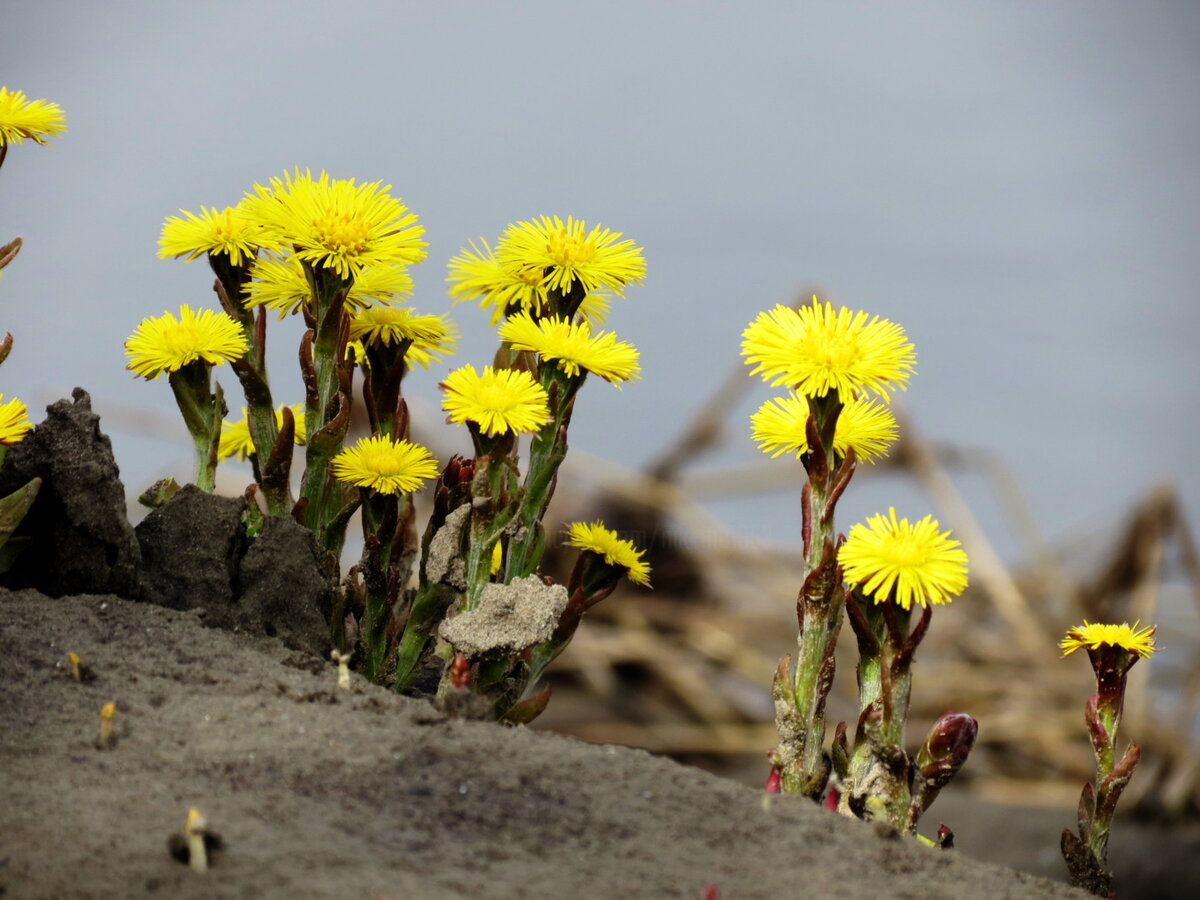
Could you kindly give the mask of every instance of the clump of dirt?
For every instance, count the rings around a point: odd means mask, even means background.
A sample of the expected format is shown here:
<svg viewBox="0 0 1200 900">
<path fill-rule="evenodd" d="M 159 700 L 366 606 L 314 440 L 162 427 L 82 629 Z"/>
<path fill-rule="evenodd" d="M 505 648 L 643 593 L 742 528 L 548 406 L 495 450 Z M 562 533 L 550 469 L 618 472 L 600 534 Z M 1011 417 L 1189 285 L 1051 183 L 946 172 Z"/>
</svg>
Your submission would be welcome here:
<svg viewBox="0 0 1200 900">
<path fill-rule="evenodd" d="M 136 596 L 140 551 L 126 515 L 125 494 L 109 438 L 99 431 L 99 416 L 92 411 L 90 395 L 81 388 L 74 389 L 71 401 L 62 399 L 47 407 L 48 418 L 21 442 L 11 447 L 0 471 L 0 496 L 4 496 L 38 476 L 43 480 L 37 498 L 16 534 L 25 547 L 0 583 L 15 588 L 32 587 L 53 596 L 75 593 L 114 593 L 124 596 Z"/>
<path fill-rule="evenodd" d="M 497 651 L 519 652 L 551 638 L 568 601 L 567 589 L 561 585 L 547 585 L 536 575 L 513 579 L 509 584 L 487 584 L 481 593 L 479 605 L 475 609 L 460 613 L 443 621 L 439 629 L 439 636 L 472 659 Z"/>
</svg>

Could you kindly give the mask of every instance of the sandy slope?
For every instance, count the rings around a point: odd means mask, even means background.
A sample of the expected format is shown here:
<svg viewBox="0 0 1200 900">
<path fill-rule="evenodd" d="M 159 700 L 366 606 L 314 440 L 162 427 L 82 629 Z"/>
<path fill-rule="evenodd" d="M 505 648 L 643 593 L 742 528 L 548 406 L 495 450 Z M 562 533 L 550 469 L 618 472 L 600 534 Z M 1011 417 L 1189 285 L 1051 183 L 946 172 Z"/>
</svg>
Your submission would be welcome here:
<svg viewBox="0 0 1200 900">
<path fill-rule="evenodd" d="M 0 591 L 0 892 L 6 897 L 451 897 L 696 898 L 712 883 L 724 898 L 781 897 L 1006 898 L 1086 896 L 1061 885 L 881 835 L 870 825 L 842 819 L 804 801 L 780 798 L 765 812 L 761 793 L 638 751 L 492 725 L 446 720 L 425 704 L 407 700 L 356 679 L 351 692 L 336 691 L 334 670 L 270 640 L 201 627 L 195 615 L 98 595 L 54 600 L 35 593 Z M 210 872 L 199 876 L 168 857 L 167 835 L 182 826 L 189 805 L 200 807 L 228 844 Z M 120 742 L 107 752 L 92 747 L 103 702 L 117 702 Z M 94 683 L 76 684 L 65 672 L 66 651 L 75 650 L 97 673 Z"/>
</svg>

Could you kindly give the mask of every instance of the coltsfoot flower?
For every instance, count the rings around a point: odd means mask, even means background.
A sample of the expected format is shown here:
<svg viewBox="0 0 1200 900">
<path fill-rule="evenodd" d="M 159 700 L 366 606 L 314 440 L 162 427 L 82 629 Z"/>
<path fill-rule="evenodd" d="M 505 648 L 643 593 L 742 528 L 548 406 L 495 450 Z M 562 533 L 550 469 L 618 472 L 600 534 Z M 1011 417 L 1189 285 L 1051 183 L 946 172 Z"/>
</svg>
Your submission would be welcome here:
<svg viewBox="0 0 1200 900">
<path fill-rule="evenodd" d="M 1155 652 L 1154 627 L 1139 630 L 1139 621 L 1130 626 L 1127 622 L 1120 625 L 1089 623 L 1085 620 L 1083 624 L 1069 629 L 1059 645 L 1065 657 L 1080 649 L 1096 650 L 1103 646 L 1120 648 L 1140 658 L 1147 658 Z"/>
<path fill-rule="evenodd" d="M 448 262 L 449 293 L 456 303 L 477 298 L 481 308 L 490 311 L 490 323 L 494 326 L 511 313 L 524 310 L 538 316 L 548 308 L 551 286 L 545 269 L 502 265 L 485 240 L 478 245 L 471 241 L 469 250 L 465 248 Z M 585 295 L 577 314 L 591 322 L 603 322 L 610 306 L 610 296 L 602 291 L 592 291 Z"/>
<path fill-rule="evenodd" d="M 948 603 L 967 586 L 967 557 L 959 542 L 950 538 L 950 531 L 941 532 L 939 523 L 929 515 L 914 524 L 905 519 L 897 520 L 895 509 L 891 507 L 887 516 L 880 514 L 868 518 L 866 525 L 855 523 L 837 555 L 847 582 L 860 586 L 864 594 L 873 595 L 876 604 L 892 600 L 908 611 L 914 603 L 921 605 Z"/>
<path fill-rule="evenodd" d="M 0 446 L 6 446 L 18 443 L 24 439 L 33 426 L 32 422 L 28 418 L 26 405 L 16 397 L 4 402 L 4 395 L 0 393 Z"/>
<path fill-rule="evenodd" d="M 585 222 L 569 216 L 565 222 L 558 217 L 541 216 L 532 221 L 510 224 L 497 245 L 496 256 L 502 266 L 509 271 L 542 273 L 547 289 L 568 293 L 578 282 L 586 293 L 604 289 L 622 297 L 625 284 L 642 282 L 646 273 L 643 251 L 631 240 L 621 240 L 622 234 L 600 226 L 588 230 Z"/>
<path fill-rule="evenodd" d="M 21 90 L 10 91 L 7 87 L 0 86 L 0 148 L 29 139 L 40 144 L 47 144 L 47 139 L 67 130 L 63 109 L 57 104 L 43 99 L 29 101 Z"/>
<path fill-rule="evenodd" d="M 769 384 L 787 386 L 804 395 L 822 397 L 835 389 L 843 401 L 848 401 L 862 391 L 873 392 L 886 399 L 888 391 L 898 387 L 904 389 L 915 367 L 915 352 L 902 327 L 891 322 L 843 307 L 836 310 L 828 303 L 821 304 L 814 295 L 813 302 L 797 310 L 781 305 L 760 314 L 743 332 L 742 353 L 747 364 Z"/>
<path fill-rule="evenodd" d="M 536 352 L 542 359 L 557 362 L 559 368 L 570 376 L 578 376 L 582 368 L 615 384 L 639 377 L 638 350 L 631 344 L 619 341 L 612 332 L 602 332 L 592 335 L 588 321 L 576 323 L 557 317 L 550 317 L 535 321 L 528 312 L 521 312 L 508 319 L 499 331 L 500 338 L 510 343 L 517 349 Z"/>
<path fill-rule="evenodd" d="M 445 394 L 443 408 L 448 414 L 448 421 L 458 424 L 473 421 L 487 437 L 509 432 L 534 432 L 550 420 L 547 393 L 527 372 L 507 369 L 496 370 L 489 366 L 479 373 L 469 364 L 451 372 L 440 385 Z"/>
<path fill-rule="evenodd" d="M 257 452 L 250 432 L 247 407 L 241 407 L 242 418 L 236 422 L 223 421 L 217 458 L 224 460 L 236 454 L 239 460 L 244 460 L 250 455 Z M 304 445 L 306 441 L 305 409 L 301 403 L 289 407 L 293 413 L 294 425 L 294 445 Z M 275 412 L 277 427 L 281 428 L 283 420 L 282 405 Z"/>
<path fill-rule="evenodd" d="M 233 266 L 254 259 L 265 238 L 262 228 L 244 216 L 240 205 L 221 209 L 201 207 L 199 215 L 181 209 L 182 217 L 172 216 L 165 220 L 159 240 L 159 259 L 186 257 L 186 263 L 205 255 L 226 255 Z"/>
<path fill-rule="evenodd" d="M 281 258 L 259 257 L 251 270 L 251 280 L 245 286 L 247 307 L 263 305 L 275 313 L 280 320 L 298 311 L 313 295 L 299 258 L 290 254 Z M 412 294 L 413 280 L 405 265 L 377 265 L 363 268 L 357 274 L 346 295 L 345 304 L 351 310 L 360 310 L 374 304 L 384 305 L 393 303 L 398 296 Z"/>
<path fill-rule="evenodd" d="M 195 313 L 185 304 L 180 307 L 178 320 L 169 312 L 144 319 L 126 341 L 127 368 L 148 380 L 154 379 L 164 372 L 173 372 L 190 363 L 200 360 L 216 365 L 241 358 L 247 351 L 247 342 L 242 327 L 226 313 L 206 310 Z"/>
<path fill-rule="evenodd" d="M 885 455 L 899 433 L 895 418 L 887 407 L 860 396 L 846 403 L 839 415 L 834 436 L 834 452 L 844 458 L 849 449 L 853 449 L 858 460 L 872 463 Z M 762 451 L 775 457 L 793 452 L 798 459 L 808 451 L 806 425 L 810 414 L 808 400 L 792 391 L 788 396 L 768 400 L 751 417 L 752 435 Z"/>
<path fill-rule="evenodd" d="M 404 440 L 394 441 L 386 436 L 372 436 L 358 441 L 355 445 L 343 449 L 332 460 L 333 473 L 339 480 L 386 494 L 411 493 L 419 489 L 426 480 L 436 477 L 438 468 L 436 461 L 425 447 Z"/>
<path fill-rule="evenodd" d="M 291 247 L 298 258 L 314 266 L 333 269 L 342 279 L 356 278 L 367 267 L 418 263 L 426 257 L 423 227 L 403 203 L 389 194 L 392 186 L 375 182 L 356 184 L 354 179 L 332 179 L 324 170 L 314 180 L 310 170 L 296 171 L 271 179 L 267 188 L 257 183 L 242 202 L 244 213 L 282 244 Z"/>
<path fill-rule="evenodd" d="M 431 362 L 452 354 L 459 335 L 453 323 L 446 316 L 431 314 L 418 314 L 414 309 L 398 306 L 369 306 L 355 313 L 350 320 L 350 340 L 367 344 L 397 345 L 406 341 L 411 342 L 405 356 L 407 362 L 427 368 Z"/>
<path fill-rule="evenodd" d="M 638 551 L 631 541 L 620 539 L 615 531 L 607 528 L 601 520 L 590 523 L 580 522 L 572 523 L 567 529 L 568 545 L 603 556 L 606 563 L 624 568 L 630 581 L 644 585 L 649 585 L 650 566 L 642 559 L 645 551 Z"/>
</svg>

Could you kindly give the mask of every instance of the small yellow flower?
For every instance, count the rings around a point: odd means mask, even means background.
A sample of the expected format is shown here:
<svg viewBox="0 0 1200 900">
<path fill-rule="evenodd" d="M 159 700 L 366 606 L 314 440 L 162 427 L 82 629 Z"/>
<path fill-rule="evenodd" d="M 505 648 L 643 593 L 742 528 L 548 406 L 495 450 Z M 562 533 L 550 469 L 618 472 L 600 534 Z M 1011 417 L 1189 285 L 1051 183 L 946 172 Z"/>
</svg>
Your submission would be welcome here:
<svg viewBox="0 0 1200 900">
<path fill-rule="evenodd" d="M 389 194 L 391 186 L 376 182 L 356 184 L 354 179 L 332 179 L 324 171 L 314 180 L 310 170 L 296 171 L 270 180 L 270 188 L 256 184 L 243 201 L 244 213 L 283 245 L 292 247 L 297 257 L 315 266 L 333 269 L 343 280 L 355 277 L 366 267 L 417 263 L 425 258 L 424 229 L 404 204 Z"/>
<path fill-rule="evenodd" d="M 898 428 L 894 417 L 886 406 L 858 397 L 845 404 L 840 413 L 834 435 L 834 453 L 843 457 L 852 447 L 858 460 L 873 463 L 884 456 L 898 435 Z M 784 453 L 794 453 L 798 459 L 808 450 L 806 426 L 810 414 L 807 398 L 793 392 L 786 396 L 767 401 L 751 417 L 752 435 L 762 451 L 776 458 Z"/>
<path fill-rule="evenodd" d="M 417 363 L 426 366 L 434 358 L 452 353 L 458 337 L 456 328 L 445 316 L 429 314 L 418 314 L 414 309 L 398 306 L 369 306 L 355 313 L 350 320 L 350 340 L 372 344 L 390 345 L 411 342 L 407 357 L 413 362 L 414 350 L 418 350 L 423 361 Z"/>
<path fill-rule="evenodd" d="M 445 393 L 443 408 L 448 414 L 448 421 L 455 423 L 474 422 L 483 434 L 490 436 L 508 432 L 534 432 L 550 420 L 547 393 L 527 372 L 507 369 L 496 370 L 489 366 L 479 373 L 469 364 L 451 372 L 440 385 Z"/>
<path fill-rule="evenodd" d="M 185 256 L 189 262 L 203 255 L 226 255 L 234 266 L 254 258 L 265 236 L 260 228 L 242 215 L 240 206 L 221 209 L 201 207 L 199 216 L 185 210 L 180 210 L 184 217 L 172 216 L 165 220 L 159 240 L 159 259 Z"/>
<path fill-rule="evenodd" d="M 501 542 L 498 540 L 493 549 L 490 564 L 490 573 L 494 576 L 500 574 L 503 567 L 503 547 Z"/>
<path fill-rule="evenodd" d="M 168 311 L 161 316 L 144 319 L 126 342 L 127 368 L 148 380 L 157 378 L 162 372 L 173 372 L 200 359 L 214 366 L 240 358 L 246 353 L 247 345 L 241 326 L 225 313 L 205 309 L 195 314 L 187 304 L 181 306 L 178 320 Z"/>
<path fill-rule="evenodd" d="M 404 440 L 394 441 L 388 437 L 380 435 L 361 439 L 353 446 L 342 449 L 332 460 L 333 473 L 339 480 L 386 494 L 411 493 L 419 489 L 424 481 L 436 477 L 438 468 L 436 461 L 425 447 Z"/>
<path fill-rule="evenodd" d="M 603 556 L 607 564 L 625 568 L 630 581 L 638 584 L 649 585 L 650 566 L 642 559 L 645 551 L 638 551 L 631 541 L 619 539 L 617 533 L 605 527 L 602 521 L 598 520 L 592 523 L 574 522 L 567 529 L 568 545 Z"/>
<path fill-rule="evenodd" d="M 747 364 L 756 366 L 752 373 L 775 385 L 785 385 L 804 395 L 823 397 L 831 390 L 837 390 L 843 401 L 848 401 L 862 391 L 871 391 L 886 399 L 887 391 L 897 387 L 904 389 L 915 366 L 915 351 L 901 327 L 891 322 L 843 307 L 835 311 L 831 304 L 821 304 L 814 295 L 812 303 L 797 310 L 781 305 L 761 314 L 743 332 L 742 352 Z"/>
<path fill-rule="evenodd" d="M 876 604 L 892 600 L 907 610 L 915 603 L 922 605 L 947 603 L 967 587 L 967 557 L 959 542 L 950 538 L 950 531 L 940 532 L 938 522 L 929 515 L 914 524 L 905 519 L 897 520 L 894 508 L 890 508 L 887 516 L 878 514 L 869 518 L 866 525 L 855 523 L 837 555 L 847 582 L 860 586 L 864 594 L 873 594 Z"/>
<path fill-rule="evenodd" d="M 247 408 L 242 406 L 242 418 L 236 422 L 223 421 L 217 457 L 222 460 L 236 454 L 239 460 L 244 460 L 250 455 L 257 452 L 250 432 Z M 294 425 L 294 445 L 304 445 L 306 441 L 305 411 L 303 405 L 297 404 L 289 407 L 293 413 Z M 281 405 L 275 413 L 277 427 L 282 428 L 283 417 Z"/>
<path fill-rule="evenodd" d="M 614 383 L 639 378 L 638 351 L 632 344 L 618 341 L 613 333 L 601 332 L 593 336 L 588 321 L 573 323 L 561 318 L 551 317 L 535 321 L 526 311 L 510 317 L 499 331 L 500 338 L 510 343 L 517 349 L 535 352 L 544 360 L 557 361 L 558 367 L 569 375 L 578 376 L 582 368 Z"/>
<path fill-rule="evenodd" d="M 465 249 L 449 262 L 447 280 L 450 284 L 449 293 L 456 303 L 478 298 L 481 309 L 490 310 L 490 322 L 494 327 L 505 316 L 523 310 L 538 316 L 546 311 L 549 301 L 549 287 L 545 271 L 540 269 L 505 267 L 497 260 L 488 244 L 484 240 L 479 247 L 472 240 L 469 251 Z M 587 294 L 579 307 L 578 314 L 589 321 L 604 322 L 611 300 L 605 293 L 592 291 Z"/>
<path fill-rule="evenodd" d="M 1147 658 L 1155 652 L 1154 636 L 1156 627 L 1138 630 L 1139 622 L 1135 622 L 1131 627 L 1127 622 L 1120 625 L 1089 623 L 1085 620 L 1083 625 L 1070 628 L 1060 643 L 1064 657 L 1082 648 L 1095 650 L 1104 645 L 1121 648 L 1141 658 Z"/>
<path fill-rule="evenodd" d="M 27 415 L 27 409 L 24 403 L 15 397 L 5 402 L 4 395 L 0 393 L 0 445 L 13 445 L 23 440 L 33 426 Z"/>
<path fill-rule="evenodd" d="M 275 313 L 280 320 L 297 312 L 302 304 L 308 302 L 312 295 L 302 264 L 297 257 L 290 255 L 282 258 L 258 258 L 251 270 L 251 281 L 246 284 L 246 305 L 250 307 L 264 305 Z M 347 292 L 345 303 L 350 310 L 362 309 L 372 304 L 390 304 L 397 296 L 411 294 L 414 281 L 404 265 L 367 266 L 359 271 Z"/>
<path fill-rule="evenodd" d="M 11 91 L 6 87 L 0 87 L 0 147 L 22 143 L 26 138 L 41 144 L 47 144 L 46 138 L 66 131 L 65 117 L 62 109 L 58 104 L 42 99 L 29 101 L 21 90 Z"/>
</svg>

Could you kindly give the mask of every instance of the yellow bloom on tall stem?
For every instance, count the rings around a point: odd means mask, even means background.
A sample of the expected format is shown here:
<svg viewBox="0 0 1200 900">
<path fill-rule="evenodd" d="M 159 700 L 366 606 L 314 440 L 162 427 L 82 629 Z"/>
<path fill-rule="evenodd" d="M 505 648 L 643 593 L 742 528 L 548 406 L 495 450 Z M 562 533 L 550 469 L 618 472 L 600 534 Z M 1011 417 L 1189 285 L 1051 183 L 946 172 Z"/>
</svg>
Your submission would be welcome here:
<svg viewBox="0 0 1200 900">
<path fill-rule="evenodd" d="M 637 550 L 631 541 L 620 539 L 616 532 L 606 527 L 601 520 L 590 523 L 580 522 L 571 523 L 566 532 L 568 545 L 603 556 L 606 563 L 625 568 L 630 581 L 644 585 L 649 585 L 650 566 L 642 559 L 645 552 Z"/>
<path fill-rule="evenodd" d="M 250 432 L 247 408 L 242 406 L 242 418 L 236 422 L 223 421 L 218 452 L 218 458 L 223 460 L 236 454 L 240 461 L 257 452 Z M 305 410 L 301 403 L 289 407 L 293 413 L 294 427 L 294 445 L 304 445 L 306 441 Z M 282 428 L 283 420 L 282 405 L 276 411 L 275 416 L 277 428 Z"/>
<path fill-rule="evenodd" d="M 444 316 L 432 314 L 418 314 L 414 309 L 398 306 L 369 306 L 355 313 L 350 320 L 350 340 L 372 344 L 390 345 L 410 341 L 413 348 L 422 347 L 426 356 L 450 354 L 457 341 L 457 331 L 452 323 Z"/>
<path fill-rule="evenodd" d="M 544 360 L 557 362 L 558 368 L 571 376 L 578 376 L 583 369 L 615 383 L 639 378 L 638 351 L 632 344 L 618 341 L 612 332 L 602 332 L 592 335 L 588 321 L 576 323 L 557 317 L 546 318 L 535 321 L 526 311 L 510 317 L 499 330 L 499 337 L 517 349 L 535 352 Z"/>
<path fill-rule="evenodd" d="M 199 215 L 180 209 L 184 217 L 172 216 L 165 220 L 159 240 L 159 259 L 185 256 L 188 262 L 205 255 L 226 255 L 234 267 L 253 259 L 264 240 L 263 230 L 243 215 L 240 206 L 221 209 L 201 207 Z"/>
<path fill-rule="evenodd" d="M 240 358 L 247 352 L 247 342 L 242 327 L 226 313 L 202 309 L 197 315 L 187 304 L 180 306 L 179 318 L 166 311 L 162 316 L 145 318 L 126 341 L 127 368 L 147 380 L 154 379 L 164 372 L 173 372 L 200 359 L 214 366 Z"/>
<path fill-rule="evenodd" d="M 280 320 L 299 311 L 300 307 L 312 299 L 312 289 L 308 282 L 301 262 L 292 254 L 281 258 L 260 257 L 250 270 L 251 280 L 244 285 L 247 307 L 264 306 L 276 313 Z M 347 291 L 345 303 L 349 310 L 363 309 L 372 304 L 390 304 L 399 296 L 413 293 L 413 279 L 404 265 L 369 266 L 360 271 Z"/>
<path fill-rule="evenodd" d="M 847 582 L 859 586 L 864 594 L 873 595 L 876 603 L 893 601 L 907 611 L 915 603 L 922 606 L 949 602 L 967 587 L 967 557 L 959 542 L 950 538 L 950 531 L 941 532 L 937 521 L 929 515 L 915 523 L 896 517 L 895 508 L 890 508 L 887 517 L 880 513 L 867 519 L 867 525 L 855 524 L 838 553 L 838 560 Z"/>
<path fill-rule="evenodd" d="M 444 392 L 443 408 L 448 414 L 448 421 L 455 423 L 473 422 L 487 437 L 509 432 L 534 432 L 549 421 L 550 417 L 546 392 L 527 372 L 507 369 L 496 370 L 489 366 L 479 373 L 469 364 L 451 372 L 440 385 Z"/>
<path fill-rule="evenodd" d="M 1130 626 L 1127 622 L 1120 625 L 1110 624 L 1089 623 L 1085 620 L 1083 624 L 1069 629 L 1059 645 L 1065 657 L 1080 649 L 1096 650 L 1103 646 L 1117 647 L 1141 658 L 1147 658 L 1155 652 L 1154 627 L 1139 630 L 1139 621 Z"/>
<path fill-rule="evenodd" d="M 501 265 L 510 271 L 542 273 L 547 289 L 568 293 L 578 282 L 588 294 L 602 288 L 622 297 L 625 284 L 641 282 L 646 274 L 643 251 L 631 240 L 621 240 L 622 234 L 600 226 L 588 230 L 585 222 L 569 216 L 565 222 L 558 217 L 541 216 L 532 221 L 510 224 L 497 245 L 496 256 Z"/>
<path fill-rule="evenodd" d="M 450 295 L 456 303 L 478 298 L 481 308 L 490 311 L 490 322 L 494 327 L 505 316 L 518 311 L 526 311 L 538 316 L 548 308 L 550 297 L 550 285 L 546 270 L 537 268 L 502 265 L 486 242 L 482 240 L 478 246 L 472 240 L 469 250 L 465 249 L 449 261 L 447 279 Z M 602 322 L 607 314 L 610 298 L 602 292 L 592 291 L 585 296 L 578 310 L 579 315 L 592 322 Z"/>
<path fill-rule="evenodd" d="M 333 473 L 339 480 L 385 494 L 411 493 L 419 489 L 426 480 L 436 477 L 438 468 L 436 461 L 425 447 L 403 440 L 395 441 L 385 436 L 373 436 L 358 441 L 354 446 L 342 449 L 332 460 Z"/>
<path fill-rule="evenodd" d="M 10 91 L 7 87 L 0 86 L 0 151 L 12 144 L 21 144 L 26 138 L 45 145 L 48 138 L 66 131 L 65 115 L 58 104 L 42 99 L 30 101 L 21 90 Z"/>
<path fill-rule="evenodd" d="M 834 437 L 834 452 L 843 458 L 852 448 L 858 461 L 872 462 L 884 456 L 899 434 L 894 416 L 887 407 L 859 396 L 845 404 L 838 417 Z M 762 451 L 775 457 L 793 452 L 798 459 L 808 451 L 806 426 L 810 413 L 808 401 L 804 396 L 792 392 L 787 396 L 768 400 L 751 417 L 752 435 Z"/>
<path fill-rule="evenodd" d="M 375 182 L 356 184 L 354 179 L 333 179 L 323 170 L 315 180 L 310 171 L 297 169 L 281 178 L 271 178 L 269 188 L 256 184 L 242 202 L 246 215 L 264 228 L 283 245 L 291 247 L 298 258 L 314 266 L 332 269 L 343 279 L 353 279 L 367 267 L 417 263 L 425 258 L 424 229 L 404 204 L 389 194 L 391 186 Z"/>
<path fill-rule="evenodd" d="M 12 445 L 21 442 L 33 427 L 32 423 L 28 418 L 26 405 L 16 397 L 4 402 L 4 395 L 0 393 L 0 446 Z"/>
<path fill-rule="evenodd" d="M 891 322 L 843 307 L 836 310 L 828 303 L 821 304 L 814 295 L 812 303 L 797 310 L 781 305 L 762 313 L 743 332 L 742 353 L 748 365 L 756 365 L 752 374 L 760 374 L 767 383 L 787 386 L 806 396 L 824 397 L 831 390 L 836 390 L 844 402 L 862 391 L 870 391 L 886 398 L 887 392 L 897 387 L 903 389 L 915 367 L 915 352 L 902 327 Z"/>
</svg>

